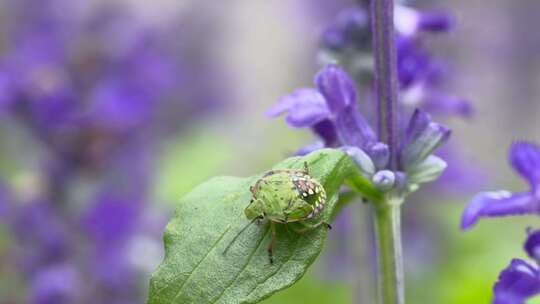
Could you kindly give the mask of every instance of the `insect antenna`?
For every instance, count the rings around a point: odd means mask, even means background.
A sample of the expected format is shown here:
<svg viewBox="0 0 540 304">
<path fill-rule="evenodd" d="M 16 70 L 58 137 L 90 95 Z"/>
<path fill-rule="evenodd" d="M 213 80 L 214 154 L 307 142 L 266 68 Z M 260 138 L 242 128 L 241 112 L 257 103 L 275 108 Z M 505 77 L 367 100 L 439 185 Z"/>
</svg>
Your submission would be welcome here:
<svg viewBox="0 0 540 304">
<path fill-rule="evenodd" d="M 227 254 L 226 253 L 231 246 L 242 233 L 252 224 L 258 220 L 262 219 L 262 216 L 258 216 L 260 217 L 257 217 L 252 220 L 246 225 L 238 232 L 227 246 L 223 252 L 223 254 Z"/>
</svg>

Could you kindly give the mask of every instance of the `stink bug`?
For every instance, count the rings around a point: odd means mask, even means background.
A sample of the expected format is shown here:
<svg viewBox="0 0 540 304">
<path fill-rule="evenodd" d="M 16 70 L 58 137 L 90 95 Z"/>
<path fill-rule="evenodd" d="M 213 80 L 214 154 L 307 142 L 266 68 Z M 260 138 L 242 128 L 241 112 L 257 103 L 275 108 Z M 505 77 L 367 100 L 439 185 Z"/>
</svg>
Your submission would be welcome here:
<svg viewBox="0 0 540 304">
<path fill-rule="evenodd" d="M 270 263 L 273 263 L 272 251 L 276 241 L 276 224 L 285 224 L 296 222 L 303 225 L 303 229 L 298 229 L 290 228 L 294 231 L 301 234 L 317 228 L 323 224 L 330 230 L 331 226 L 322 220 L 315 224 L 309 224 L 304 221 L 316 217 L 322 210 L 326 202 L 326 193 L 322 185 L 315 179 L 310 176 L 307 163 L 304 163 L 304 169 L 279 169 L 268 171 L 250 187 L 252 198 L 249 204 L 244 211 L 245 215 L 250 222 L 234 237 L 225 250 L 225 254 L 240 234 L 254 222 L 268 222 L 270 226 L 272 238 L 267 249 L 269 256 Z"/>
</svg>

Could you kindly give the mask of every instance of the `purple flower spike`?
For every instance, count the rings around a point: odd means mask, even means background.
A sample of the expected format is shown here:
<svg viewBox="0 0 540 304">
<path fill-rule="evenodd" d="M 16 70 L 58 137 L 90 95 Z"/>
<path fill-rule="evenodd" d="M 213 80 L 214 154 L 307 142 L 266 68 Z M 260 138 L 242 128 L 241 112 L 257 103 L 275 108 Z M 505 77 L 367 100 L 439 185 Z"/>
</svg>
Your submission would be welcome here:
<svg viewBox="0 0 540 304">
<path fill-rule="evenodd" d="M 512 145 L 509 156 L 509 160 L 512 165 L 520 175 L 526 179 L 530 185 L 534 193 L 540 188 L 540 148 L 536 145 L 531 143 L 525 142 L 517 142 Z"/>
<path fill-rule="evenodd" d="M 517 142 L 512 145 L 510 151 L 509 160 L 512 165 L 528 182 L 531 188 L 529 192 L 515 193 L 511 193 L 507 191 L 489 192 L 481 193 L 474 197 L 464 211 L 461 224 L 462 229 L 467 229 L 474 225 L 480 217 L 495 217 L 513 215 L 520 215 L 531 214 L 540 212 L 540 194 L 538 190 L 540 183 L 540 149 L 537 145 L 527 142 Z"/>
<path fill-rule="evenodd" d="M 494 287 L 495 298 L 494 296 L 493 304 L 524 304 L 525 300 L 539 293 L 540 293 L 540 277 L 537 265 L 534 265 L 520 259 L 513 259 L 508 267 L 502 271 L 497 282 Z"/>
<path fill-rule="evenodd" d="M 540 230 L 537 230 L 530 232 L 526 242 L 524 246 L 525 251 L 527 252 L 529 256 L 537 261 L 540 261 Z"/>
</svg>

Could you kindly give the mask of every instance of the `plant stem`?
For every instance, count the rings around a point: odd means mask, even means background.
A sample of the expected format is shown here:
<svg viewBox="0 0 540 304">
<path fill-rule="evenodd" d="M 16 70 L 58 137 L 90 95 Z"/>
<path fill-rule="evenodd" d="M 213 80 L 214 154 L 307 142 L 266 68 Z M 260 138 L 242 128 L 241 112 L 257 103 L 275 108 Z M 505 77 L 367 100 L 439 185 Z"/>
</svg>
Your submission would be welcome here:
<svg viewBox="0 0 540 304">
<path fill-rule="evenodd" d="M 349 237 L 349 242 L 354 245 L 353 251 L 354 253 L 355 262 L 354 266 L 356 271 L 355 273 L 353 293 L 353 303 L 372 303 L 376 297 L 376 286 L 375 277 L 366 275 L 366 271 L 372 273 L 376 270 L 373 266 L 373 254 L 372 247 L 373 241 L 372 236 L 373 226 L 369 207 L 366 209 L 364 204 L 357 202 L 356 204 L 350 205 L 354 215 L 354 220 L 353 225 L 355 233 Z"/>
<path fill-rule="evenodd" d="M 373 42 L 373 51 L 375 59 L 374 85 L 377 99 L 378 125 L 379 140 L 387 144 L 390 151 L 390 160 L 387 168 L 393 171 L 398 171 L 398 151 L 399 147 L 397 127 L 398 123 L 397 110 L 397 101 L 398 95 L 397 62 L 394 31 L 394 5 L 393 0 L 371 0 L 371 19 Z M 400 207 L 403 200 L 389 197 L 382 202 L 373 204 L 374 215 L 375 237 L 377 246 L 378 274 L 378 304 L 404 304 L 404 284 L 400 218 Z"/>
<path fill-rule="evenodd" d="M 378 258 L 378 304 L 401 304 L 405 303 L 404 292 L 403 264 L 401 242 L 400 211 L 400 207 L 401 203 L 379 204 L 373 207 L 375 235 Z"/>
<path fill-rule="evenodd" d="M 394 7 L 393 0 L 371 0 L 371 18 L 373 42 L 373 49 L 375 60 L 375 90 L 377 99 L 379 140 L 387 144 L 390 150 L 390 158 L 389 167 L 393 170 L 397 170 L 397 151 L 398 147 L 397 120 L 396 112 L 397 108 L 397 60 L 395 46 L 393 14 Z"/>
</svg>

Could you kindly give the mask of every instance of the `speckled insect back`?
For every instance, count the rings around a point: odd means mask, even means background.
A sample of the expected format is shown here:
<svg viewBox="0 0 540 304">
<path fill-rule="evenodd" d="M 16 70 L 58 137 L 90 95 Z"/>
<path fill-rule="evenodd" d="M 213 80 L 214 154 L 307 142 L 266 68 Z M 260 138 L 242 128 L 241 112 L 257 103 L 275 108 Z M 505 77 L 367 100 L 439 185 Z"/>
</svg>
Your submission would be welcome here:
<svg viewBox="0 0 540 304">
<path fill-rule="evenodd" d="M 271 226 L 272 238 L 268 251 L 271 263 L 273 262 L 272 255 L 272 249 L 276 241 L 275 223 L 284 224 L 296 222 L 305 227 L 301 229 L 296 229 L 291 226 L 291 230 L 301 234 L 323 225 L 330 228 L 329 224 L 323 221 L 315 224 L 308 224 L 303 221 L 315 218 L 324 208 L 326 201 L 326 193 L 323 186 L 315 179 L 309 175 L 309 170 L 306 163 L 304 163 L 304 169 L 277 169 L 266 172 L 254 185 L 250 187 L 252 198 L 249 204 L 244 211 L 245 215 L 251 222 L 268 220 Z M 227 251 L 230 246 L 236 239 L 249 225 L 248 223 L 233 239 L 225 251 Z"/>
<path fill-rule="evenodd" d="M 318 215 L 323 209 L 326 202 L 326 193 L 322 185 L 316 180 L 307 174 L 302 172 L 298 172 L 292 176 L 292 181 L 296 189 L 299 193 L 302 198 L 314 207 L 313 212 L 307 218 L 312 218 Z"/>
</svg>

